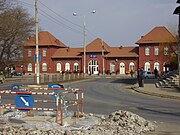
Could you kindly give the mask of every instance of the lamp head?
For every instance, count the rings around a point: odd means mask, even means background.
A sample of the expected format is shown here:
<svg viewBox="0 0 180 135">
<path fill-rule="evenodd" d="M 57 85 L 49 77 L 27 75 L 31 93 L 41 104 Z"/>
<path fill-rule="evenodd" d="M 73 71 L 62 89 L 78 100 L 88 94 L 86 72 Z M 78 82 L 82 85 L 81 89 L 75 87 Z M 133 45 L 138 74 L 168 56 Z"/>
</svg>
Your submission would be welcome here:
<svg viewBox="0 0 180 135">
<path fill-rule="evenodd" d="M 77 16 L 77 15 L 76 11 L 74 14 L 73 12 L 73 16 Z"/>
<path fill-rule="evenodd" d="M 93 10 L 92 12 L 93 14 L 96 13 L 96 10 Z"/>
</svg>

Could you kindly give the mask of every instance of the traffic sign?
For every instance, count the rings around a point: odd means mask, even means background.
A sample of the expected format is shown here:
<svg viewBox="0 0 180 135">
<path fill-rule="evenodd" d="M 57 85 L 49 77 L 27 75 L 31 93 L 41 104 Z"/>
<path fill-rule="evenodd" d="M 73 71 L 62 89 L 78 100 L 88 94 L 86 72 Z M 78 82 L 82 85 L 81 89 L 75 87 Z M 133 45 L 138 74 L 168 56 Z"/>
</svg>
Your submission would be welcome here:
<svg viewBox="0 0 180 135">
<path fill-rule="evenodd" d="M 21 108 L 23 109 L 20 109 L 18 110 L 22 110 L 24 109 L 23 108 L 28 108 L 30 109 L 33 108 L 34 104 L 34 97 L 31 95 L 21 94 L 17 94 L 15 99 L 15 103 L 17 108 Z M 28 110 L 24 110 L 25 112 L 26 111 Z"/>
<path fill-rule="evenodd" d="M 48 88 L 59 88 L 63 88 L 63 85 L 55 84 L 50 84 L 52 83 L 48 84 Z M 60 96 L 60 90 L 58 90 L 54 89 L 56 90 L 52 91 Z M 54 95 L 51 96 L 52 100 L 56 100 L 56 96 Z"/>
<path fill-rule="evenodd" d="M 19 90 L 20 84 L 12 84 L 11 86 L 11 90 Z"/>
</svg>

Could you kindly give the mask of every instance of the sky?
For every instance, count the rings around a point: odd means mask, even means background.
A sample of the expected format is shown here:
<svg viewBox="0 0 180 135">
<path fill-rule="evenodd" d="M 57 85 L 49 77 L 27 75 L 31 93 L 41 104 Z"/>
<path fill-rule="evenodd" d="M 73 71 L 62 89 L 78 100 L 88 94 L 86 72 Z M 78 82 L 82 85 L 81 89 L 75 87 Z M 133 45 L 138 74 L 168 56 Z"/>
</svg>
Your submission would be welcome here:
<svg viewBox="0 0 180 135">
<path fill-rule="evenodd" d="M 48 31 L 58 39 L 66 45 L 73 48 L 79 47 L 83 47 L 84 36 L 83 31 L 84 21 L 86 25 L 86 42 L 87 44 L 91 42 L 97 38 L 102 38 L 104 42 L 111 46 L 136 46 L 135 42 L 140 39 L 140 37 L 146 34 L 151 31 L 154 27 L 159 26 L 164 26 L 169 29 L 173 34 L 177 33 L 178 25 L 178 16 L 173 14 L 174 10 L 179 5 L 175 2 L 178 0 L 38 0 L 38 5 L 39 31 Z M 35 0 L 17 0 L 19 5 L 23 6 L 30 13 L 32 17 L 35 17 Z M 73 16 L 76 11 L 77 15 Z M 92 13 L 95 9 L 96 13 Z"/>
</svg>

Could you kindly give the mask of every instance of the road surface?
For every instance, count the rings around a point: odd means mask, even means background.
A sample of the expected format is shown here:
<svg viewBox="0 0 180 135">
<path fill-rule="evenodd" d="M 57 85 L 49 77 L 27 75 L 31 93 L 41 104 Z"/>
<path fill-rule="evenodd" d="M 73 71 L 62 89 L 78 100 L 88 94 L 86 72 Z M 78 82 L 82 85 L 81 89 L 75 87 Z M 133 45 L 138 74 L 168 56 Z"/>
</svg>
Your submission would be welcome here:
<svg viewBox="0 0 180 135">
<path fill-rule="evenodd" d="M 123 86 L 131 85 L 136 82 L 135 81 L 134 79 L 114 79 L 101 78 L 93 80 L 92 80 L 88 82 L 84 82 L 69 84 L 67 84 L 73 87 L 77 87 L 84 88 L 85 90 L 85 112 L 91 113 L 89 112 L 100 114 L 108 114 L 112 113 L 112 112 L 120 109 L 123 110 L 127 110 L 137 114 L 145 118 L 150 120 L 157 121 L 180 124 L 180 101 L 164 99 L 145 95 L 134 92 L 130 89 L 127 89 Z"/>
</svg>

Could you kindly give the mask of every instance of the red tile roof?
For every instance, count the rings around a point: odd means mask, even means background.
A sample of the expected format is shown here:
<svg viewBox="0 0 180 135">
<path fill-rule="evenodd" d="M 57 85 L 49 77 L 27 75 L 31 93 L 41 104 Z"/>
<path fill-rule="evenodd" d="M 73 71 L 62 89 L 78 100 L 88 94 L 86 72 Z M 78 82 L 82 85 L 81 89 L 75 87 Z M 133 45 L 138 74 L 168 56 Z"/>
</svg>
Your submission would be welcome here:
<svg viewBox="0 0 180 135">
<path fill-rule="evenodd" d="M 96 39 L 86 46 L 86 52 L 102 52 L 102 44 L 104 46 L 104 52 L 109 52 L 109 50 L 110 46 L 106 43 L 103 41 L 103 44 L 102 41 L 100 38 L 98 38 Z"/>
<path fill-rule="evenodd" d="M 135 46 L 131 47 L 125 47 L 122 46 L 118 47 L 110 47 L 109 49 L 110 53 L 109 53 L 104 57 L 138 57 L 138 47 L 133 47 Z"/>
<path fill-rule="evenodd" d="M 80 52 L 82 52 L 82 48 L 59 48 L 52 56 L 52 58 L 81 58 Z"/>
<path fill-rule="evenodd" d="M 38 45 L 41 46 L 55 46 L 64 47 L 68 47 L 66 46 L 60 41 L 56 38 L 50 33 L 47 31 L 40 31 L 38 37 L 39 35 L 39 39 L 38 43 L 39 41 Z M 30 38 L 30 39 L 25 42 L 24 45 L 25 46 L 35 46 L 35 36 L 31 37 Z"/>
<path fill-rule="evenodd" d="M 165 28 L 167 27 L 160 26 L 158 27 L 156 27 L 147 34 L 137 41 L 136 44 L 140 44 L 153 43 L 166 43 L 173 42 L 177 42 L 176 38 Z"/>
</svg>

